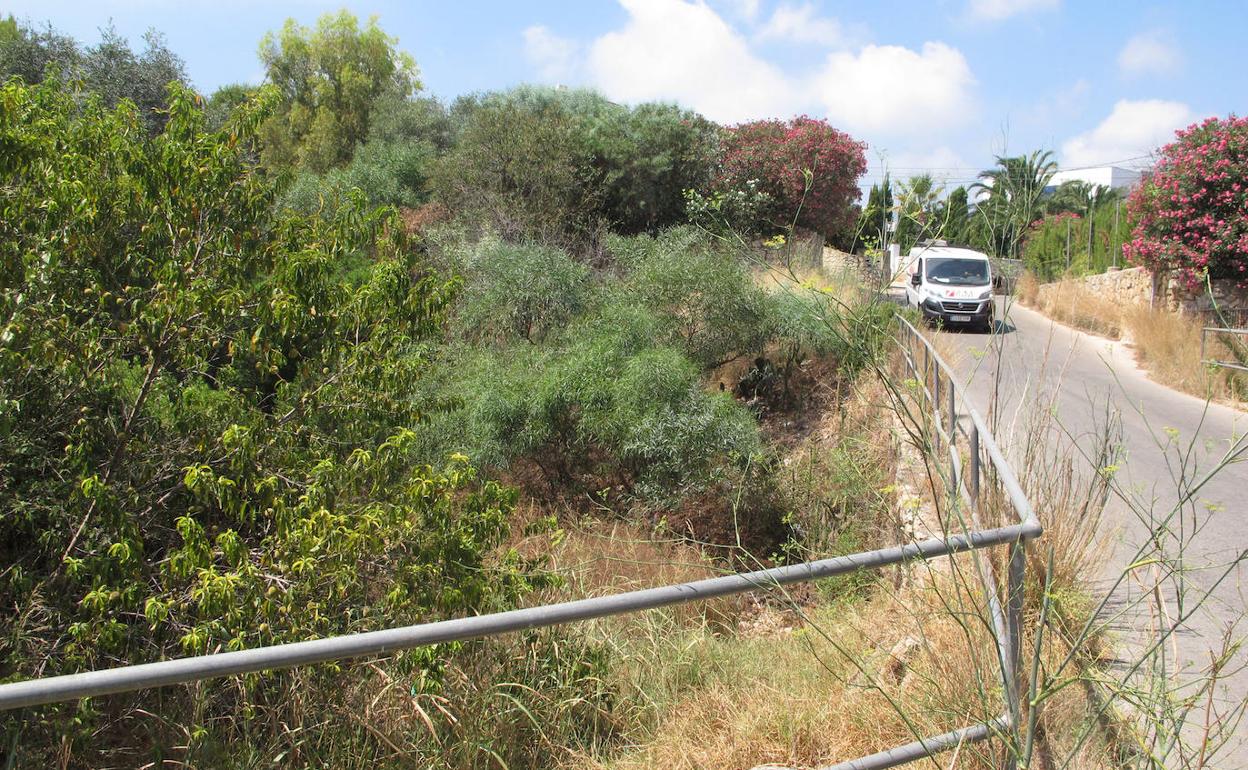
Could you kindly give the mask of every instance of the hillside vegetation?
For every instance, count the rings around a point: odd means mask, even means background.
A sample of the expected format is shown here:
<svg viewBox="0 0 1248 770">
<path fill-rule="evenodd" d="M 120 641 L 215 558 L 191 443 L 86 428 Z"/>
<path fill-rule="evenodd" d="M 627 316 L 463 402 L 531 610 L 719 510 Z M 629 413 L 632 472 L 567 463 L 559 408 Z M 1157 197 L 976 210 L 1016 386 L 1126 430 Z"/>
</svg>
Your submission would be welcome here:
<svg viewBox="0 0 1248 770">
<path fill-rule="evenodd" d="M 862 547 L 888 509 L 883 466 L 837 469 L 823 453 L 845 458 L 875 430 L 825 431 L 859 374 L 877 363 L 890 328 L 888 308 L 863 301 L 853 287 L 803 280 L 742 239 L 793 233 L 783 214 L 805 151 L 844 172 L 807 194 L 822 226 L 844 228 L 863 147 L 820 121 L 801 122 L 801 142 L 785 144 L 775 125 L 735 145 L 783 180 L 738 196 L 719 150 L 728 130 L 671 105 L 615 106 L 596 94 L 527 88 L 463 98 L 449 109 L 420 96 L 418 70 L 378 28 L 332 13 L 311 30 L 292 24 L 261 42 L 261 57 L 277 87 L 227 87 L 206 100 L 189 89 L 175 59 L 114 55 L 146 75 L 172 68 L 176 75 L 158 100 L 100 91 L 90 79 L 72 79 L 84 56 L 68 39 L 8 22 L 2 40 L 8 80 L 0 88 L 0 596 L 0 678 L 8 681 L 376 629 L 554 600 L 619 584 L 624 565 L 587 584 L 561 562 L 577 542 L 603 542 L 594 559 L 637 540 L 645 558 L 694 570 L 646 573 L 655 581 Z M 5 749 L 18 766 L 100 767 L 172 762 L 208 767 L 341 766 L 549 767 L 577 754 L 605 757 L 650 731 L 663 712 L 652 687 L 626 684 L 639 636 L 566 629 L 413 651 L 379 663 L 343 663 L 50 706 L 0 715 Z M 346 61 L 370 74 L 349 94 L 327 88 Z M 852 596 L 858 582 L 826 590 Z"/>
</svg>

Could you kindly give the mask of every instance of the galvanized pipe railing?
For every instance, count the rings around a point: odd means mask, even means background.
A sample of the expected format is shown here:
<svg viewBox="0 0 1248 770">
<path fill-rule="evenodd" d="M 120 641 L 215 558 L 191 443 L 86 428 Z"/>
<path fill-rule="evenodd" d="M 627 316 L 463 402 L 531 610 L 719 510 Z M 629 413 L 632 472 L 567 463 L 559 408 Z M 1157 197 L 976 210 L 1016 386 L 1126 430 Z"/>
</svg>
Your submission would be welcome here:
<svg viewBox="0 0 1248 770">
<path fill-rule="evenodd" d="M 949 457 L 948 483 L 952 499 L 964 500 L 973 528 L 980 528 L 979 509 L 981 488 L 983 483 L 981 453 L 985 454 L 1014 511 L 1027 530 L 1011 544 L 1004 612 L 998 599 L 999 590 L 990 564 L 975 560 L 985 589 L 999 655 L 1011 729 L 1021 725 L 1022 682 L 1018 677 L 1021 650 L 1023 591 L 1026 541 L 1040 536 L 1043 530 L 1018 481 L 984 420 L 964 396 L 965 391 L 929 340 L 903 318 L 899 317 L 899 334 L 905 365 L 917 382 L 922 383 L 918 393 L 930 410 L 933 427 L 931 442 L 938 455 L 942 442 Z M 957 438 L 960 432 L 967 438 L 970 467 L 969 479 L 963 473 Z M 917 343 L 923 350 L 924 370 L 919 370 L 914 348 Z M 943 370 L 948 381 L 946 399 L 941 398 L 940 376 Z M 960 429 L 958 408 L 970 422 L 969 430 Z M 927 368 L 932 367 L 932 385 L 928 386 Z M 1021 745 L 1015 733 L 1015 745 Z M 943 427 L 947 418 L 948 430 Z"/>
<path fill-rule="evenodd" d="M 1209 366 L 1228 368 L 1244 371 L 1248 371 L 1248 367 L 1237 361 L 1225 361 L 1207 358 L 1207 336 L 1212 333 L 1219 334 L 1229 334 L 1239 336 L 1248 336 L 1248 329 L 1237 329 L 1217 327 L 1202 327 L 1200 358 L 1202 364 Z"/>
<path fill-rule="evenodd" d="M 1024 543 L 1043 532 L 1028 501 L 982 419 L 965 401 L 950 369 L 922 335 L 901 318 L 898 336 L 908 368 L 921 381 L 933 424 L 951 458 L 951 476 L 962 479 L 958 450 L 958 404 L 971 421 L 971 469 L 967 485 L 959 484 L 955 494 L 969 495 L 973 520 L 982 482 L 980 451 L 984 452 L 1018 517 L 1018 523 L 994 528 L 964 527 L 964 531 L 882 549 L 816 561 L 595 598 L 356 634 L 22 681 L 0 685 L 0 711 L 48 703 L 353 658 L 387 655 L 406 649 L 447 642 L 469 640 L 761 590 L 915 560 L 926 560 L 1006 544 L 1012 548 L 1006 611 L 1002 612 L 990 566 L 980 561 L 1001 659 L 1003 681 L 1007 695 L 1007 712 L 993 719 L 835 766 L 835 770 L 878 770 L 920 759 L 957 746 L 999 735 L 1019 724 L 1017 665 Z M 948 432 L 944 427 L 940 394 L 942 371 L 948 384 Z M 920 376 L 914 352 L 915 343 L 921 343 L 925 364 Z M 932 389 L 926 385 L 930 368 Z"/>
</svg>

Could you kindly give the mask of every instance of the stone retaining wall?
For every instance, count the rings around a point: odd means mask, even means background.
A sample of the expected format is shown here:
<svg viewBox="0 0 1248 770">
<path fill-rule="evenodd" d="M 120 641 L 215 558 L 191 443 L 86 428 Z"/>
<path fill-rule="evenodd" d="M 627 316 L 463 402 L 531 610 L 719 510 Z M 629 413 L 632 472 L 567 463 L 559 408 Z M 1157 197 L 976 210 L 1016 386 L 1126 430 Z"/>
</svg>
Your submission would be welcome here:
<svg viewBox="0 0 1248 770">
<path fill-rule="evenodd" d="M 1097 296 L 1117 304 L 1157 305 L 1181 314 L 1205 315 L 1211 313 L 1215 304 L 1221 310 L 1234 313 L 1248 312 L 1248 290 L 1237 288 L 1233 280 L 1221 279 L 1212 281 L 1211 292 L 1203 287 L 1194 291 L 1175 280 L 1157 281 L 1146 268 L 1136 267 L 1087 276 L 1076 280 Z M 1044 301 L 1057 290 L 1058 284 L 1046 284 L 1039 287 L 1040 299 Z"/>
</svg>

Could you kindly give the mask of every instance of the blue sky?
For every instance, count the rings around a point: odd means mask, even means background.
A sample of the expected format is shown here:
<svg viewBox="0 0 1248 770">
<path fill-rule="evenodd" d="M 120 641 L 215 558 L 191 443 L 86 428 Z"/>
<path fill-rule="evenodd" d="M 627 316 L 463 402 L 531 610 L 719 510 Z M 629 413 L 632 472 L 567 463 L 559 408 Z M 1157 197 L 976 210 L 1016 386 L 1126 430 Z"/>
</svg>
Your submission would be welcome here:
<svg viewBox="0 0 1248 770">
<path fill-rule="evenodd" d="M 818 0 L 625 0 L 498 2 L 368 2 L 204 0 L 96 0 L 92 2 L 10 0 L 0 5 L 0 13 L 55 27 L 89 44 L 99 40 L 99 28 L 110 22 L 136 44 L 149 26 L 162 32 L 185 61 L 193 83 L 206 93 L 229 82 L 258 82 L 263 74 L 255 53 L 259 39 L 290 16 L 311 25 L 319 14 L 345 7 L 362 17 L 373 15 L 418 63 L 427 92 L 448 100 L 462 93 L 501 88 L 528 81 L 596 87 L 616 101 L 675 100 L 721 122 L 807 114 L 824 118 L 869 144 L 869 183 L 887 168 L 900 177 L 927 170 L 951 184 L 969 181 L 997 155 L 1051 148 L 1064 168 L 1123 161 L 1133 166 L 1179 128 L 1205 116 L 1244 112 L 1248 89 L 1242 57 L 1248 22 L 1248 2 L 1074 2 L 1070 0 L 942 0 L 908 3 L 827 2 Z"/>
</svg>

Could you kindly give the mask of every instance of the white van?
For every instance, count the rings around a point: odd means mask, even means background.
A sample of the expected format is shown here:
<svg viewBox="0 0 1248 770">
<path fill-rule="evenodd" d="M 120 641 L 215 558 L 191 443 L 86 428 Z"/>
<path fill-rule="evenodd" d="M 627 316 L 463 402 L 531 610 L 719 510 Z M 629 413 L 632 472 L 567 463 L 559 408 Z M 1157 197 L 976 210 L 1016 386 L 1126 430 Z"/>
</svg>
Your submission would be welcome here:
<svg viewBox="0 0 1248 770">
<path fill-rule="evenodd" d="M 949 327 L 958 326 L 973 327 L 991 332 L 994 321 L 993 281 L 990 263 L 987 255 L 974 250 L 943 245 L 923 245 L 911 249 L 906 268 L 908 279 L 906 286 L 907 303 L 920 309 L 925 320 L 931 323 L 941 323 Z"/>
</svg>

